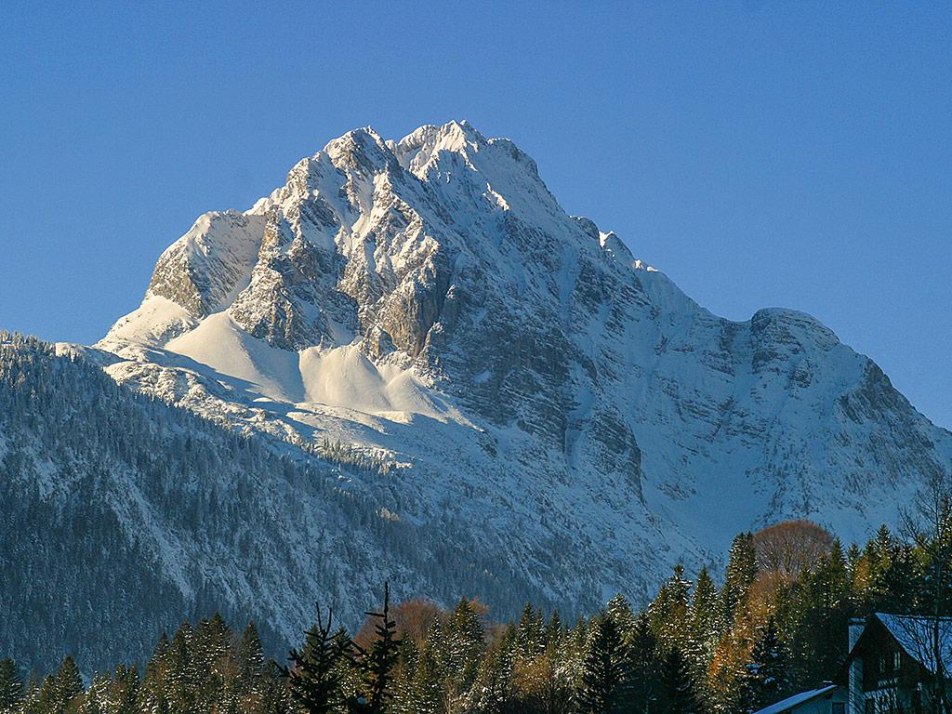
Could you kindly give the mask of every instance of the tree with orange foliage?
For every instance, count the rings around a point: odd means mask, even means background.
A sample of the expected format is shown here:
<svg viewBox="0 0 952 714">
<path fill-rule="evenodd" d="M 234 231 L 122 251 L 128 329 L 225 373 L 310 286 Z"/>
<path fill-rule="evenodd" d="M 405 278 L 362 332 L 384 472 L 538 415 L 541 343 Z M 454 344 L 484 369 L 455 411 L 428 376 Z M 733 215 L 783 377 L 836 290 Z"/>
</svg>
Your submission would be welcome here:
<svg viewBox="0 0 952 714">
<path fill-rule="evenodd" d="M 760 571 L 777 572 L 792 579 L 797 579 L 805 572 L 812 571 L 824 556 L 830 553 L 834 537 L 825 529 L 811 521 L 800 519 L 780 522 L 754 533 L 752 540 L 756 556 L 757 567 Z"/>
<path fill-rule="evenodd" d="M 390 615 L 395 623 L 397 636 L 402 640 L 411 641 L 419 647 L 425 639 L 428 632 L 434 622 L 445 614 L 444 610 L 430 600 L 418 597 L 396 604 L 390 608 Z M 366 648 L 370 647 L 376 636 L 376 629 L 379 618 L 372 616 L 368 616 L 363 623 L 353 638 L 354 643 L 361 647 Z M 474 606 L 483 607 L 478 601 L 473 600 Z"/>
</svg>

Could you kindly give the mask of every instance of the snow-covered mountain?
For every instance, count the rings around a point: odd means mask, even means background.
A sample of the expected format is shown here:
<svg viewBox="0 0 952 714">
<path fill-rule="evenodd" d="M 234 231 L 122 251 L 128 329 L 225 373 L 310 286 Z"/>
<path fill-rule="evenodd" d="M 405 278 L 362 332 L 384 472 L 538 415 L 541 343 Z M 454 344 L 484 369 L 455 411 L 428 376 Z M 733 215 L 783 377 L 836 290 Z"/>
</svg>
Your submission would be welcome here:
<svg viewBox="0 0 952 714">
<path fill-rule="evenodd" d="M 374 463 L 350 487 L 373 497 L 394 521 L 463 533 L 489 561 L 510 564 L 526 584 L 555 602 L 586 605 L 620 590 L 639 599 L 679 560 L 693 564 L 720 558 L 734 533 L 788 517 L 810 517 L 848 538 L 858 538 L 883 521 L 894 522 L 897 507 L 925 479 L 952 471 L 952 436 L 917 413 L 873 362 L 840 343 L 833 333 L 808 315 L 784 309 L 760 310 L 746 323 L 721 319 L 694 303 L 664 275 L 636 260 L 618 236 L 563 211 L 538 174 L 535 162 L 507 139 L 486 139 L 467 122 L 422 127 L 399 141 L 384 140 L 369 128 L 349 132 L 291 168 L 286 184 L 244 212 L 208 212 L 160 257 L 140 308 L 119 320 L 96 348 L 85 351 L 117 381 L 230 427 L 292 445 L 307 454 Z"/>
<path fill-rule="evenodd" d="M 315 618 L 315 599 L 353 629 L 368 608 L 378 604 L 385 578 L 401 598 L 421 594 L 451 602 L 461 592 L 480 592 L 502 611 L 517 611 L 526 600 L 556 605 L 511 567 L 480 552 L 466 531 L 448 520 L 417 524 L 394 518 L 374 496 L 352 489 L 354 478 L 382 477 L 373 464 L 333 463 L 289 449 L 277 449 L 122 387 L 68 349 L 0 332 L 0 611 L 0 654 L 14 657 L 26 670 L 51 671 L 67 653 L 75 655 L 86 673 L 110 670 L 117 662 L 144 661 L 163 630 L 170 633 L 183 621 L 222 612 L 234 625 L 256 619 L 269 654 L 281 659 Z"/>
</svg>

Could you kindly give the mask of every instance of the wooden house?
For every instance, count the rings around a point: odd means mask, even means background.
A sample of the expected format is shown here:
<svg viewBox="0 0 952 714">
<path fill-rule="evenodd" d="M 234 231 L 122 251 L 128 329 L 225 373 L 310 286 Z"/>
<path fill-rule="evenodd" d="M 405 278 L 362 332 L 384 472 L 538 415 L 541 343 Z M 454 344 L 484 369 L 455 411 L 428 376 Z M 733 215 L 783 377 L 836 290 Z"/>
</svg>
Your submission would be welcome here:
<svg viewBox="0 0 952 714">
<path fill-rule="evenodd" d="M 849 714 L 885 714 L 922 712 L 928 708 L 936 690 L 937 673 L 941 671 L 948 690 L 947 699 L 952 697 L 952 682 L 949 678 L 952 671 L 952 618 L 943 618 L 877 613 L 850 623 L 848 671 L 849 681 Z"/>
</svg>

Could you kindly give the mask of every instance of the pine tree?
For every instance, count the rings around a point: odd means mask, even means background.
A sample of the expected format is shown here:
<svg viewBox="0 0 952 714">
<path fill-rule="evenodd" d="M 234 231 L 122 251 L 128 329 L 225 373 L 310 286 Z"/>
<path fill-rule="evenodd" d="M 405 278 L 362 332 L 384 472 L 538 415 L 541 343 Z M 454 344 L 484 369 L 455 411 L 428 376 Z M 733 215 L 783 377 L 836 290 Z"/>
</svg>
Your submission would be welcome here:
<svg viewBox="0 0 952 714">
<path fill-rule="evenodd" d="M 137 714 L 139 710 L 137 707 L 140 685 L 138 672 L 135 666 L 129 667 L 118 665 L 112 678 L 110 697 L 112 705 L 109 714 Z"/>
<path fill-rule="evenodd" d="M 0 660 L 0 714 L 7 714 L 13 712 L 23 698 L 24 686 L 16 664 L 12 659 L 7 658 Z"/>
<path fill-rule="evenodd" d="M 634 630 L 628 644 L 631 662 L 631 684 L 629 692 L 629 711 L 640 713 L 655 711 L 660 687 L 659 676 L 661 661 L 657 641 L 651 629 L 647 615 L 643 613 L 636 620 Z"/>
<path fill-rule="evenodd" d="M 838 540 L 834 542 L 829 555 L 822 559 L 814 571 L 803 575 L 790 592 L 781 602 L 777 614 L 779 627 L 789 647 L 793 676 L 792 686 L 806 687 L 833 677 L 846 657 L 847 641 L 845 635 L 850 617 L 854 611 L 845 557 Z"/>
<path fill-rule="evenodd" d="M 718 594 L 706 567 L 699 572 L 688 614 L 688 633 L 685 654 L 698 676 L 705 671 L 713 656 L 724 627 L 718 602 Z"/>
<path fill-rule="evenodd" d="M 420 644 L 412 637 L 407 635 L 404 630 L 404 635 L 401 639 L 398 664 L 394 671 L 393 684 L 393 698 L 391 704 L 391 714 L 405 714 L 408 710 L 412 696 L 411 682 L 419 652 Z"/>
<path fill-rule="evenodd" d="M 35 682 L 29 689 L 26 699 L 25 711 L 31 714 L 57 714 L 64 711 L 65 706 L 59 699 L 56 684 L 56 679 L 54 675 L 48 675 L 40 682 Z"/>
<path fill-rule="evenodd" d="M 853 582 L 861 597 L 865 609 L 872 611 L 886 610 L 893 611 L 897 609 L 894 605 L 888 582 L 897 545 L 887 525 L 882 525 L 878 530 L 876 536 L 868 542 L 853 571 Z"/>
<path fill-rule="evenodd" d="M 78 666 L 72 656 L 66 655 L 55 677 L 55 697 L 58 712 L 65 712 L 70 703 L 84 691 L 82 679 Z"/>
<path fill-rule="evenodd" d="M 210 711 L 218 705 L 222 706 L 226 712 L 237 708 L 236 687 L 237 668 L 232 656 L 232 644 L 235 635 L 217 612 L 212 618 L 200 621 L 194 632 L 190 643 L 192 700 L 195 704 L 195 710 L 203 712 Z"/>
<path fill-rule="evenodd" d="M 614 620 L 606 616 L 599 616 L 594 621 L 591 629 L 588 650 L 584 663 L 581 684 L 577 698 L 580 712 L 587 714 L 611 714 L 618 711 L 629 694 L 628 689 L 631 682 L 628 653 Z"/>
<path fill-rule="evenodd" d="M 575 697 L 575 682 L 581 678 L 582 669 L 581 662 L 582 656 L 577 657 L 571 638 L 563 631 L 559 616 L 554 613 L 545 629 L 545 650 L 533 656 L 518 655 L 513 661 L 512 678 L 515 708 L 519 711 L 536 712 L 543 714 L 559 714 L 570 711 Z"/>
<path fill-rule="evenodd" d="M 145 673 L 139 693 L 139 699 L 143 709 L 151 714 L 166 714 L 168 710 L 168 704 L 162 684 L 165 674 L 165 661 L 169 648 L 169 636 L 163 632 L 160 637 L 151 656 L 145 666 Z"/>
<path fill-rule="evenodd" d="M 489 646 L 481 662 L 474 687 L 473 710 L 490 714 L 502 714 L 511 710 L 514 705 L 513 681 L 515 663 L 517 659 L 517 628 L 510 622 L 501 636 Z"/>
<path fill-rule="evenodd" d="M 353 659 L 362 673 L 363 687 L 363 696 L 349 706 L 355 711 L 382 714 L 386 711 L 386 707 L 393 695 L 392 687 L 393 671 L 398 659 L 400 641 L 396 636 L 396 623 L 391 617 L 389 599 L 389 584 L 385 582 L 384 599 L 384 606 L 381 612 L 368 612 L 367 615 L 377 618 L 378 622 L 375 629 L 376 639 L 369 649 L 365 650 L 352 643 L 357 655 Z"/>
<path fill-rule="evenodd" d="M 748 711 L 755 711 L 779 701 L 787 691 L 787 655 L 779 636 L 774 618 L 770 617 L 755 643 L 751 653 L 750 662 L 745 666 L 746 672 L 744 685 L 745 701 Z"/>
<path fill-rule="evenodd" d="M 151 714 L 169 714 L 170 708 L 166 688 L 169 672 L 169 664 L 171 644 L 166 633 L 163 632 L 146 666 L 144 679 L 140 688 L 140 694 L 139 698 L 145 710 Z"/>
<path fill-rule="evenodd" d="M 111 683 L 109 677 L 105 675 L 96 675 L 93 679 L 90 686 L 86 692 L 81 705 L 78 709 L 79 714 L 107 714 L 107 708 L 109 697 L 109 688 Z"/>
<path fill-rule="evenodd" d="M 545 636 L 547 643 L 559 642 L 564 637 L 565 631 L 559 614 L 557 610 L 554 610 L 546 627 Z"/>
<path fill-rule="evenodd" d="M 260 637 L 253 621 L 247 625 L 235 647 L 236 669 L 234 685 L 237 693 L 243 697 L 251 697 L 257 700 L 261 699 L 263 691 L 263 681 L 265 665 Z"/>
<path fill-rule="evenodd" d="M 685 578 L 683 565 L 679 564 L 674 567 L 672 575 L 662 585 L 655 600 L 649 605 L 648 612 L 653 631 L 663 650 L 674 648 L 685 649 L 688 630 L 688 610 L 692 583 Z"/>
<path fill-rule="evenodd" d="M 343 641 L 339 634 L 331 635 L 332 621 L 332 611 L 328 611 L 328 617 L 324 619 L 318 606 L 316 623 L 305 633 L 305 643 L 301 650 L 291 649 L 289 656 L 291 667 L 284 670 L 293 700 L 309 714 L 325 714 L 331 712 L 341 701 L 341 690 L 337 666 L 346 652 L 349 643 Z"/>
<path fill-rule="evenodd" d="M 526 603 L 517 626 L 517 641 L 519 652 L 522 656 L 531 657 L 545 650 L 545 624 L 543 614 L 530 603 Z"/>
<path fill-rule="evenodd" d="M 442 656 L 438 657 L 441 666 L 447 675 L 445 682 L 448 697 L 452 701 L 467 699 L 477 675 L 480 661 L 485 649 L 485 632 L 479 609 L 480 605 L 463 597 L 446 620 L 442 629 L 444 638 Z"/>
<path fill-rule="evenodd" d="M 679 649 L 673 648 L 668 653 L 664 660 L 661 668 L 659 706 L 659 714 L 702 714 L 704 710 L 695 680 L 689 664 Z"/>
<path fill-rule="evenodd" d="M 183 622 L 172 638 L 165 659 L 164 693 L 167 700 L 169 714 L 191 714 L 196 711 L 195 700 L 196 689 L 192 647 L 194 632 L 190 622 Z"/>
<path fill-rule="evenodd" d="M 729 626 L 733 621 L 735 609 L 746 596 L 749 589 L 756 579 L 757 573 L 756 554 L 754 546 L 752 533 L 748 532 L 736 535 L 730 548 L 725 575 L 725 582 L 721 592 L 721 603 L 724 622 Z"/>
<path fill-rule="evenodd" d="M 626 633 L 630 633 L 634 629 L 636 618 L 628 601 L 625 596 L 619 593 L 612 598 L 607 604 L 606 609 L 606 615 L 612 619 L 624 637 Z"/>
<path fill-rule="evenodd" d="M 289 714 L 300 711 L 293 703 L 291 693 L 282 669 L 274 660 L 269 659 L 264 665 L 262 690 L 259 711 L 263 714 Z"/>
<path fill-rule="evenodd" d="M 443 698 L 442 673 L 433 650 L 431 641 L 427 639 L 422 646 L 416 658 L 409 684 L 409 696 L 404 704 L 407 714 L 439 714 L 442 710 Z"/>
</svg>

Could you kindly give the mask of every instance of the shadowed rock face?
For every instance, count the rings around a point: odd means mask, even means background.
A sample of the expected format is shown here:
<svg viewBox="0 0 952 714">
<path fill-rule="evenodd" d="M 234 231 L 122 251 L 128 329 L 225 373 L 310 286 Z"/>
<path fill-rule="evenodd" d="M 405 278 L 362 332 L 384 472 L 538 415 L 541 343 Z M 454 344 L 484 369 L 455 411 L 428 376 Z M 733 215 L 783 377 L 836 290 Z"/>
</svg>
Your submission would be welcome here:
<svg viewBox="0 0 952 714">
<path fill-rule="evenodd" d="M 167 298 L 186 309 L 192 316 L 201 318 L 224 308 L 246 281 L 246 276 L 255 258 L 257 244 L 266 224 L 261 216 L 250 216 L 234 212 L 216 213 L 204 215 L 186 236 L 168 249 L 159 259 L 148 288 L 148 293 Z"/>
<path fill-rule="evenodd" d="M 425 522 L 451 516 L 493 555 L 521 564 L 529 580 L 580 601 L 587 580 L 640 597 L 678 558 L 695 563 L 720 556 L 735 532 L 787 517 L 809 517 L 853 539 L 895 515 L 895 505 L 927 478 L 950 472 L 952 438 L 918 414 L 868 359 L 841 344 L 832 332 L 805 314 L 779 309 L 760 310 L 747 322 L 724 321 L 698 306 L 660 273 L 643 266 L 615 234 L 602 232 L 591 220 L 566 215 L 540 178 L 535 163 L 507 139 L 487 139 L 466 123 L 423 127 L 396 143 L 366 129 L 350 132 L 292 168 L 286 184 L 245 213 L 209 213 L 161 256 L 142 307 L 119 323 L 98 346 L 121 357 L 106 369 L 117 379 L 223 423 L 312 447 L 331 439 L 400 465 L 401 483 L 360 485 L 403 493 L 404 515 Z M 573 543 L 562 564 L 539 560 L 543 543 Z"/>
</svg>

